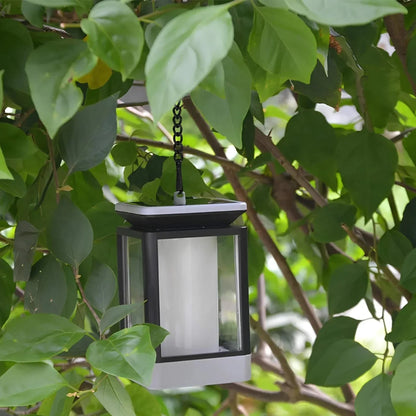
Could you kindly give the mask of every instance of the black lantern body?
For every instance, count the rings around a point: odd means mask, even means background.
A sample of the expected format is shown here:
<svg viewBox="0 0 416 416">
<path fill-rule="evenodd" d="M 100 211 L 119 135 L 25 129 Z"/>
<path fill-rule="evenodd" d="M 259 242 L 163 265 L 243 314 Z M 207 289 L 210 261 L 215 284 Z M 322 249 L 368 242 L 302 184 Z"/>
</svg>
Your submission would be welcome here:
<svg viewBox="0 0 416 416">
<path fill-rule="evenodd" d="M 142 207 L 119 203 L 116 210 L 133 224 L 132 228 L 118 228 L 118 239 L 120 302 L 124 304 L 138 304 L 143 306 L 125 319 L 124 326 L 144 323 L 153 323 L 168 330 L 169 334 L 158 348 L 156 363 L 150 388 L 159 389 L 233 382 L 250 379 L 250 359 L 247 276 L 247 241 L 246 228 L 229 224 L 245 210 L 245 204 L 228 201 L 220 201 L 216 204 L 203 204 L 167 207 Z"/>
</svg>

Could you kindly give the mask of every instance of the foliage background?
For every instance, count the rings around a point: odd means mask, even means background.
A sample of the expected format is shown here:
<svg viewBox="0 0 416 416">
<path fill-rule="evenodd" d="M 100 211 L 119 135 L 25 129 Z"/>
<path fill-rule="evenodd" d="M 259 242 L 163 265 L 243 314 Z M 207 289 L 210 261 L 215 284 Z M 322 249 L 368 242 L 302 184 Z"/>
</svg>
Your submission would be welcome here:
<svg viewBox="0 0 416 416">
<path fill-rule="evenodd" d="M 213 415 L 411 415 L 415 414 L 416 320 L 416 226 L 415 219 L 416 166 L 416 69 L 415 6 L 413 1 L 377 0 L 288 1 L 284 0 L 183 2 L 153 1 L 8 0 L 0 2 L 0 251 L 0 415 Z M 115 201 L 141 201 L 152 205 L 171 201 L 174 188 L 170 128 L 172 106 L 183 98 L 185 137 L 184 185 L 188 196 L 226 196 L 248 202 L 246 221 L 249 228 L 249 269 L 253 360 L 253 376 L 250 382 L 151 394 L 140 385 L 150 379 L 157 347 L 166 333 L 161 329 L 147 324 L 119 331 L 118 322 L 135 307 L 117 303 L 115 228 L 123 222 L 114 212 Z M 147 96 L 133 102 L 122 97 L 129 89 L 145 85 Z"/>
</svg>

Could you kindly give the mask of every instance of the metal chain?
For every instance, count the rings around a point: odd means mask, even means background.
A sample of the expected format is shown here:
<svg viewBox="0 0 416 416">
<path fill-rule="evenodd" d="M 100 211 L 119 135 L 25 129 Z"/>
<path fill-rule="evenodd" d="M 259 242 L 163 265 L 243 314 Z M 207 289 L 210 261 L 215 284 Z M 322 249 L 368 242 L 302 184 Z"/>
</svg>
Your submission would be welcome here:
<svg viewBox="0 0 416 416">
<path fill-rule="evenodd" d="M 173 137 L 174 143 L 173 147 L 174 153 L 174 158 L 176 165 L 176 191 L 181 194 L 183 193 L 183 189 L 182 172 L 181 168 L 183 159 L 183 137 L 182 118 L 181 114 L 182 108 L 180 100 L 173 108 L 173 119 L 172 117 L 173 125 Z"/>
</svg>

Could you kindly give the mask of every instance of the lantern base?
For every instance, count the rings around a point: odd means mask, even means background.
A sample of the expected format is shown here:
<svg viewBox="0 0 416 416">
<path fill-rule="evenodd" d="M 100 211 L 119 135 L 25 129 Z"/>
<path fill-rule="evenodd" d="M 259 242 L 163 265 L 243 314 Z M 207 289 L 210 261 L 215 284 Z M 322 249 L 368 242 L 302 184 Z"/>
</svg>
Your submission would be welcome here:
<svg viewBox="0 0 416 416">
<path fill-rule="evenodd" d="M 243 355 L 190 360 L 156 363 L 153 371 L 152 382 L 147 387 L 152 390 L 172 389 L 176 388 L 207 385 L 220 384 L 245 381 L 251 379 L 251 354 Z"/>
</svg>

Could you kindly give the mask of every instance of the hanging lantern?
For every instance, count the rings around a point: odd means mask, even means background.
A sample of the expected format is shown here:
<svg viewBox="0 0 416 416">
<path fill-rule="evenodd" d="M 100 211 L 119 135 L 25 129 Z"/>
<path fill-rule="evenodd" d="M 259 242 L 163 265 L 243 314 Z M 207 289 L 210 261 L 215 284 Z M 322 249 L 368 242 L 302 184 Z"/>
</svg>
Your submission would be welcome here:
<svg viewBox="0 0 416 416">
<path fill-rule="evenodd" d="M 151 383 L 148 387 L 152 389 L 161 389 L 227 383 L 248 380 L 251 374 L 251 362 L 249 338 L 247 264 L 247 228 L 231 224 L 246 210 L 246 203 L 226 200 L 185 199 L 180 175 L 181 147 L 176 146 L 175 157 L 178 167 L 176 205 L 151 207 L 137 204 L 118 203 L 115 210 L 131 224 L 131 228 L 118 228 L 119 291 L 121 304 L 139 304 L 141 308 L 127 316 L 123 323 L 125 327 L 143 323 L 157 324 L 170 332 L 156 351 L 157 356 Z"/>
</svg>

